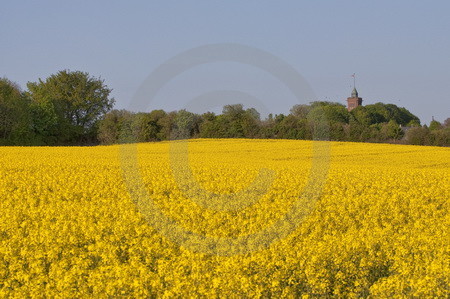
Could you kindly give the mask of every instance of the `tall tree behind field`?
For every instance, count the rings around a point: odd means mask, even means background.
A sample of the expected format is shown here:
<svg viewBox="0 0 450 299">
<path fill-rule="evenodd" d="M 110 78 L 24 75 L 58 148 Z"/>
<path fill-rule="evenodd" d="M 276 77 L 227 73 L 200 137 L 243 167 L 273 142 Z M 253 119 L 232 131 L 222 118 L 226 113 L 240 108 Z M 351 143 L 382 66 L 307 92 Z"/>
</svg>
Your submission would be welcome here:
<svg viewBox="0 0 450 299">
<path fill-rule="evenodd" d="M 166 113 L 164 110 L 154 110 L 148 113 L 141 112 L 135 113 L 125 110 L 115 110 L 115 109 L 105 114 L 106 115 L 99 121 L 98 128 L 98 139 L 103 144 L 125 143 L 157 141 L 168 139 L 170 133 L 173 120 L 175 112 Z"/>
<path fill-rule="evenodd" d="M 358 121 L 361 125 L 369 126 L 375 124 L 384 123 L 393 120 L 398 124 L 405 126 L 409 126 L 420 125 L 420 121 L 418 117 L 414 115 L 409 111 L 405 108 L 397 106 L 393 104 L 376 103 L 364 106 L 360 106 L 352 110 L 351 113 L 352 118 Z"/>
<path fill-rule="evenodd" d="M 200 134 L 201 137 L 210 138 L 253 138 L 258 137 L 261 124 L 259 112 L 255 108 L 244 109 L 242 104 L 233 104 L 223 106 L 223 111 L 221 115 L 217 116 L 213 114 L 204 114 L 202 118 L 204 122 L 200 126 L 201 129 Z"/>
<path fill-rule="evenodd" d="M 112 144 L 124 142 L 131 142 L 133 141 L 131 129 L 133 118 L 133 113 L 125 110 L 112 110 L 105 115 L 103 119 L 99 122 L 98 129 L 98 137 L 99 141 L 103 144 Z"/>
<path fill-rule="evenodd" d="M 112 109 L 114 103 L 114 99 L 109 97 L 112 90 L 105 85 L 104 80 L 92 77 L 86 72 L 64 70 L 50 76 L 44 81 L 40 79 L 38 82 L 29 82 L 27 85 L 32 102 L 32 109 L 35 121 L 34 127 L 36 134 L 42 136 L 44 142 L 48 144 L 73 143 L 85 142 L 96 137 L 95 127 L 96 122 L 107 112 Z"/>
<path fill-rule="evenodd" d="M 31 120 L 29 106 L 29 101 L 25 95 L 16 84 L 5 78 L 0 78 L 0 144 L 5 144 L 12 145 L 17 144 L 30 143 L 32 138 L 30 132 Z"/>
<path fill-rule="evenodd" d="M 161 131 L 163 127 L 161 120 L 168 116 L 166 112 L 162 110 L 154 110 L 148 113 L 138 113 L 133 116 L 132 129 L 132 134 L 135 142 L 139 142 L 158 141 L 163 139 Z"/>
<path fill-rule="evenodd" d="M 171 139 L 181 139 L 194 138 L 198 136 L 202 119 L 200 115 L 190 112 L 184 109 L 177 111 L 176 116 L 174 120 L 174 124 L 171 135 Z"/>
</svg>

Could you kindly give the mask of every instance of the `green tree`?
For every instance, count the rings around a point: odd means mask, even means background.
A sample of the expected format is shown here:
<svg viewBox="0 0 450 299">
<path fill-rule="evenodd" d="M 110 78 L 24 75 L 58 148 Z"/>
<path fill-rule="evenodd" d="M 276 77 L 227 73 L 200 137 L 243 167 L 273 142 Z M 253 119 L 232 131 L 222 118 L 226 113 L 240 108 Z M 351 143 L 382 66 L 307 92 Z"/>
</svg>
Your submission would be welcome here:
<svg viewBox="0 0 450 299">
<path fill-rule="evenodd" d="M 312 120 L 322 118 L 326 119 L 330 124 L 339 123 L 344 124 L 349 122 L 350 115 L 345 106 L 341 104 L 337 103 L 329 102 L 312 102 L 311 105 L 311 109 L 308 114 L 308 118 Z"/>
<path fill-rule="evenodd" d="M 440 128 L 442 129 L 432 131 L 430 132 L 431 136 L 432 143 L 430 144 L 437 146 L 450 146 L 450 128 Z"/>
<path fill-rule="evenodd" d="M 157 122 L 160 127 L 160 130 L 158 134 L 158 139 L 161 140 L 169 140 L 171 139 L 173 134 L 172 133 L 175 126 L 175 121 L 177 114 L 177 112 L 173 111 L 167 113 L 162 117 Z"/>
<path fill-rule="evenodd" d="M 344 125 L 348 124 L 350 117 L 349 113 L 344 105 L 338 103 L 328 102 L 312 102 L 310 110 L 307 117 L 311 127 L 311 131 L 314 135 L 314 138 L 324 139 L 339 140 L 343 140 L 345 137 Z"/>
<path fill-rule="evenodd" d="M 355 120 L 358 123 L 364 126 L 369 126 L 375 123 L 377 123 L 373 118 L 369 111 L 368 110 L 365 106 L 359 106 L 355 108 L 350 112 L 351 116 L 351 119 Z"/>
<path fill-rule="evenodd" d="M 275 137 L 285 139 L 311 139 L 311 127 L 308 119 L 298 118 L 291 114 L 286 116 L 282 115 L 277 115 L 275 118 Z"/>
<path fill-rule="evenodd" d="M 167 115 L 167 113 L 163 110 L 154 110 L 149 113 L 149 121 L 150 119 L 149 126 L 149 135 L 150 141 L 156 141 L 163 140 L 164 138 L 162 132 L 163 126 L 162 121 Z"/>
<path fill-rule="evenodd" d="M 418 117 L 414 115 L 405 108 L 401 108 L 393 104 L 385 104 L 379 102 L 379 103 L 363 106 L 358 107 L 351 112 L 355 117 L 364 110 L 365 117 L 369 120 L 369 125 L 380 123 L 385 123 L 393 120 L 399 124 L 404 126 L 416 123 L 420 125 L 420 121 Z"/>
<path fill-rule="evenodd" d="M 311 106 L 304 104 L 300 104 L 298 105 L 294 105 L 290 110 L 290 114 L 298 118 L 301 118 L 306 119 L 311 109 Z"/>
<path fill-rule="evenodd" d="M 32 143 L 31 124 L 31 115 L 29 107 L 29 100 L 26 96 L 20 89 L 18 85 L 5 78 L 0 78 L 0 144 L 20 145 Z"/>
<path fill-rule="evenodd" d="M 217 118 L 217 120 L 219 123 L 220 131 L 223 132 L 225 138 L 242 138 L 246 137 L 249 138 L 253 136 L 257 130 L 257 125 L 259 114 L 253 113 L 257 110 L 244 110 L 242 104 L 224 105 L 222 115 Z"/>
<path fill-rule="evenodd" d="M 388 123 L 384 123 L 381 128 L 381 132 L 383 140 L 381 141 L 386 141 L 390 139 L 393 140 L 399 140 L 402 136 L 403 138 L 403 132 L 400 126 L 395 120 L 391 119 Z"/>
<path fill-rule="evenodd" d="M 217 116 L 212 112 L 206 112 L 201 115 L 201 123 L 199 129 L 199 131 L 200 137 L 205 138 L 216 138 L 217 136 L 217 120 L 216 122 Z"/>
<path fill-rule="evenodd" d="M 434 120 L 431 122 L 429 127 L 430 131 L 430 144 L 438 146 L 450 146 L 450 118 L 447 118 L 442 124 L 438 121 Z"/>
<path fill-rule="evenodd" d="M 50 136 L 56 137 L 56 143 L 66 143 L 81 142 L 91 138 L 95 137 L 96 122 L 106 113 L 112 109 L 114 103 L 114 99 L 110 97 L 111 90 L 105 84 L 103 79 L 92 77 L 86 72 L 64 70 L 50 76 L 44 81 L 40 79 L 38 82 L 29 82 L 27 85 L 34 109 L 36 117 L 43 117 L 51 122 L 47 125 L 40 120 L 35 119 L 38 124 L 35 129 L 41 134 L 47 133 Z M 56 124 L 52 121 L 56 119 Z"/>
<path fill-rule="evenodd" d="M 430 123 L 429 127 L 430 131 L 433 131 L 441 129 L 443 127 L 441 123 L 440 122 L 433 119 Z"/>
<path fill-rule="evenodd" d="M 102 120 L 99 121 L 98 130 L 98 140 L 103 144 L 126 143 L 135 141 L 132 133 L 131 126 L 133 119 L 133 113 L 125 110 L 112 110 L 105 115 Z"/>
<path fill-rule="evenodd" d="M 201 121 L 201 117 L 184 109 L 177 112 L 174 122 L 174 127 L 172 133 L 172 139 L 184 139 L 193 137 L 198 135 Z"/>
<path fill-rule="evenodd" d="M 162 126 L 159 121 L 166 116 L 166 112 L 162 110 L 154 110 L 149 113 L 138 113 L 133 116 L 133 120 L 131 126 L 132 134 L 136 142 L 142 142 L 157 141 L 161 140 L 161 134 Z"/>
<path fill-rule="evenodd" d="M 145 142 L 150 141 L 150 135 L 152 130 L 151 125 L 151 120 L 149 116 L 149 113 L 145 113 L 141 112 L 137 113 L 132 116 L 132 120 L 130 126 L 131 126 L 131 130 L 134 142 Z"/>
<path fill-rule="evenodd" d="M 431 143 L 431 139 L 430 130 L 425 126 L 421 127 L 415 127 L 411 128 L 406 132 L 405 136 L 405 140 L 407 144 L 418 145 L 430 145 Z"/>
<path fill-rule="evenodd" d="M 58 116 L 54 104 L 49 100 L 43 100 L 39 102 L 31 102 L 30 107 L 32 122 L 32 130 L 35 135 L 37 140 L 42 144 L 52 145 L 57 144 L 60 139 L 61 129 L 59 126 Z"/>
</svg>

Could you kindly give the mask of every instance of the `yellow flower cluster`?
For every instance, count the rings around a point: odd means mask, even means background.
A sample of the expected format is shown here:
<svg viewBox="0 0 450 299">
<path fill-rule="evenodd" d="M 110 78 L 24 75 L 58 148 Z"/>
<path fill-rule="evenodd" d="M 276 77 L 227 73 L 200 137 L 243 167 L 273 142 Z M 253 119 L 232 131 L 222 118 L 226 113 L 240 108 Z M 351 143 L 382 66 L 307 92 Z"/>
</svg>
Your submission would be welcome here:
<svg viewBox="0 0 450 299">
<path fill-rule="evenodd" d="M 178 146 L 168 142 L 121 146 L 74 147 L 0 147 L 0 297 L 97 297 L 101 296 L 150 297 L 313 297 L 322 296 L 355 297 L 450 297 L 450 148 L 331 142 L 329 152 L 315 153 L 312 147 L 320 141 L 252 140 L 227 140 L 192 140 Z M 312 185 L 307 182 L 321 179 L 311 175 L 315 166 L 314 159 L 327 162 L 326 171 L 321 173 L 323 185 Z M 287 216 L 303 195 L 305 210 L 301 217 Z M 244 236 L 257 236 L 266 231 L 262 239 L 243 238 L 237 250 L 234 241 Z M 270 231 L 270 227 L 287 230 L 282 232 Z M 316 194 L 316 198 L 304 197 L 308 192 Z"/>
</svg>

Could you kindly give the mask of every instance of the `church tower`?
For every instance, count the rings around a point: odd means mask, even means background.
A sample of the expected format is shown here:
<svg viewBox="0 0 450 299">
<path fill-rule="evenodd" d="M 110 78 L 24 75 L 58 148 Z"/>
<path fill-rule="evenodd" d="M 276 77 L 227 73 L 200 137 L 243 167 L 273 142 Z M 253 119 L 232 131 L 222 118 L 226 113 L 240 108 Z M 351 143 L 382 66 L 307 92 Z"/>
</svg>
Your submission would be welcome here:
<svg viewBox="0 0 450 299">
<path fill-rule="evenodd" d="M 355 82 L 355 74 L 352 75 L 352 76 L 354 80 L 354 88 L 351 94 L 351 97 L 347 98 L 347 107 L 348 111 L 350 111 L 357 107 L 362 105 L 362 98 L 359 97 L 356 89 Z"/>
<path fill-rule="evenodd" d="M 351 97 L 347 98 L 347 107 L 348 111 L 350 111 L 357 107 L 362 105 L 362 98 L 358 96 L 358 93 L 355 87 L 352 92 Z"/>
</svg>

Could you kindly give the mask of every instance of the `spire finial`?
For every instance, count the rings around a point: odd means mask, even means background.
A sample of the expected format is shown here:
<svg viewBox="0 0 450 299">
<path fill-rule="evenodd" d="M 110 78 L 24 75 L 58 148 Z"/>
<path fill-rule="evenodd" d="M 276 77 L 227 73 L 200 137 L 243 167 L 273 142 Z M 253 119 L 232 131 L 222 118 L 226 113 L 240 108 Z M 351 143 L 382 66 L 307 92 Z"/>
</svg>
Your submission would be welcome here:
<svg viewBox="0 0 450 299">
<path fill-rule="evenodd" d="M 354 97 L 358 97 L 358 93 L 356 89 L 356 80 L 355 78 L 356 76 L 354 72 L 352 75 L 354 83 L 354 87 L 352 92 L 351 97 L 356 98 Z"/>
</svg>

